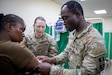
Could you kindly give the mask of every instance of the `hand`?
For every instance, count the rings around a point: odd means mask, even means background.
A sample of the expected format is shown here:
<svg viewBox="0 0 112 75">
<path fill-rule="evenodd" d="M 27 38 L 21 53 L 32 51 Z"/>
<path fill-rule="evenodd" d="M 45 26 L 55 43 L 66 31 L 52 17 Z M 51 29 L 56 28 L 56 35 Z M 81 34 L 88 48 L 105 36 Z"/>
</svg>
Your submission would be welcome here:
<svg viewBox="0 0 112 75">
<path fill-rule="evenodd" d="M 47 56 L 37 56 L 36 58 L 42 61 L 43 60 L 47 58 Z"/>
<path fill-rule="evenodd" d="M 51 64 L 55 64 L 56 63 L 56 59 L 55 58 L 51 58 L 46 56 L 37 56 L 37 58 L 43 62 L 46 62 Z"/>
<path fill-rule="evenodd" d="M 41 75 L 49 75 L 51 67 L 52 66 L 48 63 L 40 63 L 38 66 L 38 70 Z"/>
</svg>

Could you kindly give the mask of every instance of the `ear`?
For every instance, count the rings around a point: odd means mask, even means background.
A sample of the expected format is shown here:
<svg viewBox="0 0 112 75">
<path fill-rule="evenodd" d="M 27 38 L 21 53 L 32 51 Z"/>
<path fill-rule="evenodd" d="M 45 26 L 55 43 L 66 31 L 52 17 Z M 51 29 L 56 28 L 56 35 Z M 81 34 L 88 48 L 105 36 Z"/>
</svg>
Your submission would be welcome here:
<svg viewBox="0 0 112 75">
<path fill-rule="evenodd" d="M 10 23 L 8 23 L 5 25 L 5 29 L 8 33 L 9 32 L 12 30 L 12 25 L 11 27 Z"/>
<path fill-rule="evenodd" d="M 81 13 L 78 9 L 75 13 L 77 17 L 80 17 L 81 15 Z"/>
<path fill-rule="evenodd" d="M 33 27 L 35 33 L 35 24 L 33 24 Z"/>
<path fill-rule="evenodd" d="M 35 24 L 33 24 L 33 29 L 35 26 Z"/>
</svg>

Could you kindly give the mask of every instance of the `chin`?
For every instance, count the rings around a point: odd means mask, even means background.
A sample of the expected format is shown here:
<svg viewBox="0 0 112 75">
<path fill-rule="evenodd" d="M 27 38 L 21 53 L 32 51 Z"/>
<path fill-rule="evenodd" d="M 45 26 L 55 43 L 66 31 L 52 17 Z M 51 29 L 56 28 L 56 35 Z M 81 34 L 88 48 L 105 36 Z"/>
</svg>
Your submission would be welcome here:
<svg viewBox="0 0 112 75">
<path fill-rule="evenodd" d="M 39 35 L 37 36 L 39 37 L 43 36 L 41 35 L 43 34 Z"/>
</svg>

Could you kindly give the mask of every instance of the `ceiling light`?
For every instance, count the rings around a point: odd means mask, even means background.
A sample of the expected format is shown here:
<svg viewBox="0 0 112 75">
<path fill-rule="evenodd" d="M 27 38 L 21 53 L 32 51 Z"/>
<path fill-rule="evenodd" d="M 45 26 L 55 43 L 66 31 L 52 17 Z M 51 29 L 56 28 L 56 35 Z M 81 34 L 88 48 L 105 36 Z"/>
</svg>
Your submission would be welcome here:
<svg viewBox="0 0 112 75">
<path fill-rule="evenodd" d="M 79 0 L 82 1 L 87 1 L 85 0 Z"/>
<path fill-rule="evenodd" d="M 107 13 L 106 10 L 95 10 L 94 13 L 99 14 L 106 14 Z"/>
</svg>

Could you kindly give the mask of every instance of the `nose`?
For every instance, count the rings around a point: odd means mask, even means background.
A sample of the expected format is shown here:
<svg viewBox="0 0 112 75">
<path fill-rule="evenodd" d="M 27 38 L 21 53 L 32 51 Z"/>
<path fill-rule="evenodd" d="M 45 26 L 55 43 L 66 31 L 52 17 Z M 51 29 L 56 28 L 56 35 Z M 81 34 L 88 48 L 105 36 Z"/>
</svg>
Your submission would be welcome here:
<svg viewBox="0 0 112 75">
<path fill-rule="evenodd" d="M 42 32 L 44 30 L 43 27 L 40 27 L 39 30 L 40 31 Z"/>
<path fill-rule="evenodd" d="M 42 30 L 42 27 L 40 27 L 40 30 Z"/>
<path fill-rule="evenodd" d="M 66 21 L 64 21 L 64 25 L 66 25 Z"/>
<path fill-rule="evenodd" d="M 24 31 L 22 34 L 24 38 L 25 36 Z"/>
</svg>

